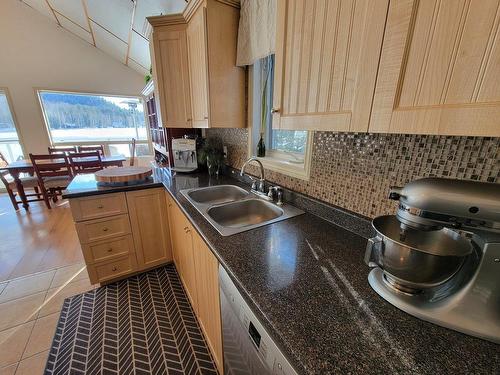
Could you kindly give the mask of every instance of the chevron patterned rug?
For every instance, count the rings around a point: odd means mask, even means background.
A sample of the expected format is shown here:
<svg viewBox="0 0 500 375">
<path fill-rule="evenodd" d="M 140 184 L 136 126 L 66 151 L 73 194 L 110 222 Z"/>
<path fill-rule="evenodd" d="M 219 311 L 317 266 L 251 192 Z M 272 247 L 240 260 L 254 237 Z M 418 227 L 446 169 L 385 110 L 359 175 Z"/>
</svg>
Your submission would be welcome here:
<svg viewBox="0 0 500 375">
<path fill-rule="evenodd" d="M 214 363 L 174 266 L 169 265 L 66 299 L 64 303 L 44 374 L 155 374 L 217 374 Z"/>
</svg>

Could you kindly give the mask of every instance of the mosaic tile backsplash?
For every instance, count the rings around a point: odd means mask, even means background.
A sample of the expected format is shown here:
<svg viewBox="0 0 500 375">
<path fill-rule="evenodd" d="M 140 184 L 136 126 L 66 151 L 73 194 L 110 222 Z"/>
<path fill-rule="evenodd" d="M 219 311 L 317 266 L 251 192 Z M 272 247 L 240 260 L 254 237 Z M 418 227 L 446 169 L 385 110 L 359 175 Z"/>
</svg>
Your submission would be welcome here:
<svg viewBox="0 0 500 375">
<path fill-rule="evenodd" d="M 408 182 L 419 178 L 431 176 L 475 180 L 500 183 L 500 138 L 385 134 L 315 132 L 314 138 L 310 181 L 306 181 L 271 171 L 266 169 L 266 180 L 323 201 L 371 218 L 379 215 L 395 213 L 396 203 L 387 199 L 389 186 L 397 185 L 401 186 Z M 206 136 L 220 136 L 228 149 L 228 163 L 235 168 L 241 168 L 248 155 L 248 129 L 209 129 Z M 253 174 L 257 174 L 257 169 L 253 168 L 248 171 Z"/>
</svg>

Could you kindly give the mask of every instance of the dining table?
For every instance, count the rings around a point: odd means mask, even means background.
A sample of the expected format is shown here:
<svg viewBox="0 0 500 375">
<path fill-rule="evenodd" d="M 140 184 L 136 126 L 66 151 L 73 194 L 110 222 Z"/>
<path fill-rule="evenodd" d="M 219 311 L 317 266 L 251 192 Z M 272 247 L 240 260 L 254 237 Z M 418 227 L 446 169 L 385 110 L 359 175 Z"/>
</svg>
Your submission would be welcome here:
<svg viewBox="0 0 500 375">
<path fill-rule="evenodd" d="M 3 170 L 7 170 L 13 179 L 16 185 L 17 192 L 22 202 L 22 206 L 27 210 L 29 206 L 22 182 L 20 176 L 21 174 L 25 174 L 34 175 L 35 171 L 30 159 L 21 159 L 8 164 L 8 165 L 1 168 Z M 127 159 L 122 156 L 105 156 L 101 158 L 103 167 L 107 168 L 112 166 L 123 167 L 123 162 Z M 61 159 L 61 165 L 65 162 Z"/>
</svg>

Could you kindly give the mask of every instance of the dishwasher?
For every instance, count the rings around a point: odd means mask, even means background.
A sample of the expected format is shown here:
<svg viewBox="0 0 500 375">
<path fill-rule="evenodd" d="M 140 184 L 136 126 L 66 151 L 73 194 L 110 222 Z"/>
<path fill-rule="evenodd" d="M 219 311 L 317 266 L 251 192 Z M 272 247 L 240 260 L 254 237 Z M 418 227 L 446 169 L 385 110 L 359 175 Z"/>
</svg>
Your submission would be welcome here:
<svg viewBox="0 0 500 375">
<path fill-rule="evenodd" d="M 290 364 L 258 320 L 241 295 L 223 267 L 219 265 L 220 296 L 222 319 L 222 323 L 224 362 L 224 374 L 229 375 L 293 375 L 297 374 Z"/>
</svg>

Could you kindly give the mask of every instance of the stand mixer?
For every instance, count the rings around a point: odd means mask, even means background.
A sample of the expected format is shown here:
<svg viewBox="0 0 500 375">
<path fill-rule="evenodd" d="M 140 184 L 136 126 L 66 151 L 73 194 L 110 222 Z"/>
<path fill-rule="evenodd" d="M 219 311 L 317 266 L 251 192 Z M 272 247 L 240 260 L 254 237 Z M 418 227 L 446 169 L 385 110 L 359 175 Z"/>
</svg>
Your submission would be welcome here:
<svg viewBox="0 0 500 375">
<path fill-rule="evenodd" d="M 389 198 L 399 201 L 397 214 L 376 217 L 371 224 L 378 234 L 373 238 L 369 239 L 365 255 L 365 262 L 374 269 L 368 275 L 369 284 L 382 298 L 409 314 L 432 323 L 500 344 L 500 184 L 436 178 L 425 178 L 408 183 L 402 188 L 391 188 Z"/>
</svg>

